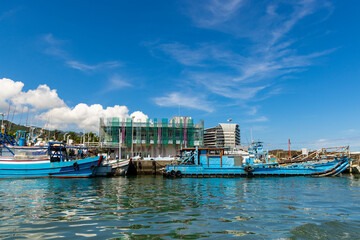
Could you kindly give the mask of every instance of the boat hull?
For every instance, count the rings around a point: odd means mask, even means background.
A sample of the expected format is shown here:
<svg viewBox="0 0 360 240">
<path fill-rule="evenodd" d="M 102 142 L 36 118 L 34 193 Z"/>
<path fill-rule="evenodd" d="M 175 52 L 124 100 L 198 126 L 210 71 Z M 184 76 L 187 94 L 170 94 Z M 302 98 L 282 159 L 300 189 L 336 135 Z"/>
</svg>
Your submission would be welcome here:
<svg viewBox="0 0 360 240">
<path fill-rule="evenodd" d="M 127 173 L 130 161 L 131 160 L 123 160 L 119 161 L 115 160 L 110 160 L 109 163 L 111 165 L 115 176 L 125 176 Z"/>
<path fill-rule="evenodd" d="M 58 162 L 42 161 L 25 161 L 15 161 L 11 160 L 7 161 L 0 161 L 0 179 L 9 178 L 83 178 L 92 177 L 96 175 L 96 168 L 100 166 L 103 157 L 96 156 L 98 157 L 92 157 L 71 161 Z"/>
<path fill-rule="evenodd" d="M 324 163 L 305 165 L 300 164 L 289 166 L 274 166 L 263 164 L 254 165 L 251 169 L 246 169 L 246 167 L 209 167 L 201 165 L 168 165 L 164 170 L 164 175 L 167 176 L 214 176 L 241 176 L 245 177 L 264 176 L 317 176 L 321 177 L 326 176 L 335 176 L 339 174 L 345 170 L 349 165 L 349 160 L 347 158 L 326 162 Z"/>
</svg>

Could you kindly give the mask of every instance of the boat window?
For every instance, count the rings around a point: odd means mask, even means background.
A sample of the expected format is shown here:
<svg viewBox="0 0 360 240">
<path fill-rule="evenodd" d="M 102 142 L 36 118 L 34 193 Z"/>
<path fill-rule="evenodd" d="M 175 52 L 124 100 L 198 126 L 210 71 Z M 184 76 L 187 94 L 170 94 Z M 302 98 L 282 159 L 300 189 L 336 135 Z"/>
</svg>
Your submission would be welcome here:
<svg viewBox="0 0 360 240">
<path fill-rule="evenodd" d="M 208 150 L 209 156 L 217 156 L 221 155 L 221 149 L 210 149 Z"/>
</svg>

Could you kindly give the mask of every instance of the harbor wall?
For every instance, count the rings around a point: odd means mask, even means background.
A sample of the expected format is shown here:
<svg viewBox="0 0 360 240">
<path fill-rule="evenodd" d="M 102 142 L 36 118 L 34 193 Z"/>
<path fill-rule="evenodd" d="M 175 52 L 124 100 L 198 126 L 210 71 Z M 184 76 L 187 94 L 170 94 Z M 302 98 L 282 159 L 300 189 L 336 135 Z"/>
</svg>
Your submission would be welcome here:
<svg viewBox="0 0 360 240">
<path fill-rule="evenodd" d="M 172 162 L 172 160 L 133 160 L 129 163 L 128 174 L 129 175 L 161 175 L 162 173 L 161 169 L 165 167 L 166 165 L 170 165 Z"/>
</svg>

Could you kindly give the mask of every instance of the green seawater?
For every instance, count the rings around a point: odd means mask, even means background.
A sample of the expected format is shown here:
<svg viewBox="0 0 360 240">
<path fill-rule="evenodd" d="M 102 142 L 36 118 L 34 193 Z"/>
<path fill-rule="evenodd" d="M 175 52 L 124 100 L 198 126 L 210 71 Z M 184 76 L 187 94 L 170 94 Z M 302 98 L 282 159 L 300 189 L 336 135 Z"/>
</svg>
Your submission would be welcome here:
<svg viewBox="0 0 360 240">
<path fill-rule="evenodd" d="M 18 180 L 0 180 L 0 239 L 7 239 L 360 239 L 360 179 L 347 174 L 340 177 L 324 178 L 296 177 L 281 178 L 277 177 L 261 178 L 188 178 L 168 179 L 158 176 L 150 176 L 84 179 L 40 179 Z"/>
</svg>

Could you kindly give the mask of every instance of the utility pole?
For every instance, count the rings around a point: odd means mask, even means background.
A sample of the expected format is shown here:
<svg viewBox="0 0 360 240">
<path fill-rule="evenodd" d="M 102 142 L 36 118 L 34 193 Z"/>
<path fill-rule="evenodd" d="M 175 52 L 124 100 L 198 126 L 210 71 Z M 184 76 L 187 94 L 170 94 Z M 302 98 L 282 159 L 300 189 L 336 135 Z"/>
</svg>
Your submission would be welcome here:
<svg viewBox="0 0 360 240">
<path fill-rule="evenodd" d="M 131 157 L 133 157 L 133 134 L 134 124 L 134 120 L 135 116 L 133 116 L 132 119 L 132 128 L 131 143 Z"/>
<path fill-rule="evenodd" d="M 120 162 L 121 159 L 122 150 L 121 152 L 122 143 L 122 134 L 120 126 L 119 127 L 119 155 L 118 159 Z"/>
</svg>

